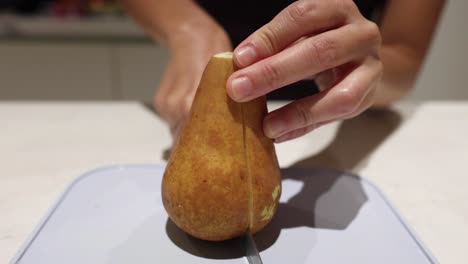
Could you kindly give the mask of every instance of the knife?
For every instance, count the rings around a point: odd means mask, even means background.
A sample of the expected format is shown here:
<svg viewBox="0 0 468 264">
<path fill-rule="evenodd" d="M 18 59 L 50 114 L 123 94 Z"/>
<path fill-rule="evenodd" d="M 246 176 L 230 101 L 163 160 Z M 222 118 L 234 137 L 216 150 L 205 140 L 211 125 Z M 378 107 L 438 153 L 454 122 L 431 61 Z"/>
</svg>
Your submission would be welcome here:
<svg viewBox="0 0 468 264">
<path fill-rule="evenodd" d="M 250 232 L 247 232 L 247 234 L 245 236 L 246 256 L 249 264 L 263 264 L 259 253 L 252 235 Z"/>
</svg>

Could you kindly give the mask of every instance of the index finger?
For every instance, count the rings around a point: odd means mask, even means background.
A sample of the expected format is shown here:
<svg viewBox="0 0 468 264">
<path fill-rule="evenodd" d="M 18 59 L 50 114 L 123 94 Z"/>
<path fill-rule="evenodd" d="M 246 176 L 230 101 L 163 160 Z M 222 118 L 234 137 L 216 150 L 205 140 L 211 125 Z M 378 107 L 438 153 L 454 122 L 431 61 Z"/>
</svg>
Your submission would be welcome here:
<svg viewBox="0 0 468 264">
<path fill-rule="evenodd" d="M 292 44 L 298 39 L 304 36 L 310 36 L 347 24 L 350 17 L 354 14 L 359 14 L 356 7 L 352 1 L 342 0 L 329 0 L 325 1 L 311 0 L 304 0 L 294 2 L 282 11 L 271 21 L 259 29 L 238 45 L 234 52 L 234 60 L 237 66 L 244 68 L 258 61 L 271 56 L 281 51 Z"/>
</svg>

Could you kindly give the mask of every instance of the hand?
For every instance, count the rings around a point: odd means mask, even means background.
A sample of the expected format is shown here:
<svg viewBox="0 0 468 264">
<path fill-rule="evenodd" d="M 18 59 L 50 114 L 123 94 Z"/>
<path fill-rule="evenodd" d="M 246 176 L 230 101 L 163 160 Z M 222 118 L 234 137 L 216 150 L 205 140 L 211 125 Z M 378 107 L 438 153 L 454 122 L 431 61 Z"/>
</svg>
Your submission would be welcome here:
<svg viewBox="0 0 468 264">
<path fill-rule="evenodd" d="M 231 51 L 232 47 L 228 37 L 224 30 L 214 23 L 209 26 L 204 25 L 190 26 L 185 27 L 181 32 L 174 33 L 169 44 L 170 59 L 167 67 L 154 99 L 154 105 L 157 112 L 168 122 L 173 138 L 177 138 L 189 112 L 197 87 L 204 69 L 211 56 L 220 52 Z"/>
<path fill-rule="evenodd" d="M 314 78 L 321 92 L 315 95 L 300 99 L 270 113 L 265 117 L 263 126 L 265 135 L 280 143 L 303 135 L 324 124 L 338 120 L 352 118 L 371 106 L 376 88 L 382 76 L 383 68 L 379 55 L 381 40 L 379 29 L 374 23 L 367 20 L 362 16 L 352 0 L 301 0 L 292 4 L 282 11 L 269 23 L 258 30 L 241 43 L 234 51 L 234 60 L 240 69 L 231 76 L 227 83 L 227 91 L 232 99 L 240 102 L 247 101 L 266 94 L 271 91 L 303 79 Z"/>
</svg>

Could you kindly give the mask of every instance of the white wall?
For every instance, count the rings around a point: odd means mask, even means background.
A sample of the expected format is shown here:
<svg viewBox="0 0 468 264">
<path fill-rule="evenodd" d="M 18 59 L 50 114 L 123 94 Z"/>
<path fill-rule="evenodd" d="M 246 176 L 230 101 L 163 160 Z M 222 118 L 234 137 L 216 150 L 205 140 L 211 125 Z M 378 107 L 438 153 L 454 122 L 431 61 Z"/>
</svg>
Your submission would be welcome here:
<svg viewBox="0 0 468 264">
<path fill-rule="evenodd" d="M 417 83 L 413 92 L 408 99 L 424 100 L 431 99 L 468 100 L 468 87 L 467 83 L 468 73 L 468 69 L 467 65 L 468 59 L 468 0 L 453 0 L 447 2 L 439 27 L 434 39 L 430 53 L 421 72 Z"/>
<path fill-rule="evenodd" d="M 168 57 L 166 50 L 151 43 L 112 42 L 48 41 L 15 41 L 7 40 L 0 43 L 0 100 L 122 100 L 142 100 L 151 103 L 153 95 L 162 76 Z"/>
</svg>

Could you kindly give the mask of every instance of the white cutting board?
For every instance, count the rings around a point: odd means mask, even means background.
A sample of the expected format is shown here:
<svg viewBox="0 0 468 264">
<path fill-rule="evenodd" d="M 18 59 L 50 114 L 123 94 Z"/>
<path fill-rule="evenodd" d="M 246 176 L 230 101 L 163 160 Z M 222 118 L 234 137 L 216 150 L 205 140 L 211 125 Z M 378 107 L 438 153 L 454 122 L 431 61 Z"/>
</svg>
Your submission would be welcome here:
<svg viewBox="0 0 468 264">
<path fill-rule="evenodd" d="M 240 239 L 221 243 L 205 242 L 189 237 L 170 222 L 162 205 L 160 190 L 164 165 L 125 165 L 97 169 L 85 174 L 74 181 L 39 225 L 11 263 L 36 264 L 69 264 L 136 263 L 140 264 L 173 263 L 247 263 L 244 246 Z M 375 186 L 363 179 L 343 172 L 329 170 L 283 169 L 282 173 L 283 181 L 283 191 L 278 212 L 274 219 L 255 239 L 264 263 L 325 264 L 343 263 L 376 264 L 418 264 L 437 263 Z"/>
</svg>

